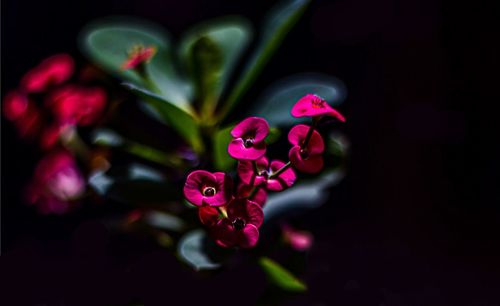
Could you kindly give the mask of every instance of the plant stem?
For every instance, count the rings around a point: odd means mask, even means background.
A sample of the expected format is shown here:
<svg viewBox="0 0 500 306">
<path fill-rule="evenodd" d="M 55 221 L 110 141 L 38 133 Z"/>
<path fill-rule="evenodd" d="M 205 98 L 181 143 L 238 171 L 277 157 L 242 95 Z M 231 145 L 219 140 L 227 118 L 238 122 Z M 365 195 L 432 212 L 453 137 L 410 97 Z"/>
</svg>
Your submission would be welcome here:
<svg viewBox="0 0 500 306">
<path fill-rule="evenodd" d="M 220 215 L 221 215 L 225 218 L 228 218 L 227 211 L 226 213 L 225 209 L 220 208 L 222 207 L 217 206 L 216 208 Z"/>
<path fill-rule="evenodd" d="M 291 161 L 288 161 L 286 164 L 275 172 L 271 174 L 268 178 L 268 179 L 272 179 L 278 176 L 285 171 L 291 166 Z"/>
<path fill-rule="evenodd" d="M 249 194 L 246 198 L 248 199 L 252 199 L 258 191 L 260 187 L 261 186 L 254 186 L 250 193 Z"/>
<path fill-rule="evenodd" d="M 308 133 L 307 133 L 304 141 L 300 147 L 301 150 L 304 150 L 307 146 L 314 131 L 315 127 L 316 127 L 319 120 L 319 118 L 315 117 L 313 117 L 312 120 L 312 124 L 309 128 Z"/>
</svg>

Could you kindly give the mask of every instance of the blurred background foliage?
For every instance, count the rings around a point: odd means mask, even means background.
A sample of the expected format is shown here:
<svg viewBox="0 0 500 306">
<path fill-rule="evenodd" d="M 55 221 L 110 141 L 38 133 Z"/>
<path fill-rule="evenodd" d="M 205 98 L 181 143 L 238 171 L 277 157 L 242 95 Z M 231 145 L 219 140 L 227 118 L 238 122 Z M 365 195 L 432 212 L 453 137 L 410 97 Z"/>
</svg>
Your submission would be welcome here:
<svg viewBox="0 0 500 306">
<path fill-rule="evenodd" d="M 246 94 L 220 95 L 224 101 L 242 101 L 233 110 L 216 108 L 216 113 L 227 114 L 219 129 L 229 128 L 245 114 L 260 111 L 253 102 L 276 95 L 268 88 L 298 73 L 315 71 L 342 79 L 349 90 L 348 102 L 340 106 L 349 119 L 344 130 L 351 142 L 347 176 L 326 195 L 328 204 L 289 219 L 294 225 L 311 229 L 315 236 L 315 245 L 306 256 L 299 256 L 287 249 L 276 249 L 265 254 L 307 283 L 308 294 L 282 296 L 275 290 L 268 292 L 263 281 L 267 275 L 258 265 L 237 265 L 230 261 L 219 275 L 212 277 L 180 267 L 175 257 L 141 234 L 112 235 L 105 218 L 112 224 L 117 213 L 126 214 L 134 206 L 111 200 L 107 203 L 86 203 L 79 212 L 62 218 L 41 216 L 23 204 L 20 195 L 40 153 L 18 141 L 11 126 L 2 119 L 2 276 L 8 285 L 1 298 L 31 304 L 78 304 L 128 305 L 134 298 L 148 305 L 169 299 L 191 304 L 208 301 L 222 305 L 231 304 L 253 305 L 261 296 L 277 305 L 381 305 L 495 305 L 498 293 L 499 217 L 497 187 L 499 168 L 495 143 L 496 119 L 491 104 L 496 98 L 496 72 L 498 48 L 490 40 L 496 36 L 494 9 L 483 3 L 462 3 L 447 1 L 319 1 L 313 1 L 258 78 L 249 90 L 241 85 Z M 178 46 L 184 31 L 194 24 L 229 14 L 245 15 L 254 30 L 252 37 L 240 60 L 249 58 L 258 45 L 264 13 L 274 5 L 268 2 L 204 1 L 53 1 L 2 1 L 2 89 L 15 87 L 22 74 L 44 57 L 58 50 L 78 54 L 75 34 L 91 20 L 114 14 L 139 16 L 169 29 L 172 44 L 161 48 Z M 190 141 L 173 132 L 158 110 L 165 104 L 188 112 L 185 101 L 197 106 L 210 102 L 194 101 L 196 88 L 185 87 L 185 96 L 164 97 L 162 92 L 138 90 L 146 103 L 120 108 L 119 115 L 131 120 L 111 120 L 108 127 L 123 140 L 113 152 L 114 172 L 106 175 L 151 183 L 165 179 L 143 170 L 130 170 L 130 160 L 138 158 L 142 167 L 155 168 L 165 162 L 161 175 L 171 177 L 169 144 Z M 181 235 L 153 230 L 162 245 L 168 247 Z M 147 214 L 146 222 L 170 224 L 164 215 Z M 278 239 L 272 227 L 261 247 L 272 247 Z M 121 76 L 134 88 L 145 89 L 135 76 Z M 245 68 L 239 61 L 232 73 L 236 76 Z M 187 60 L 183 78 L 191 82 Z M 89 142 L 94 139 L 91 131 L 81 131 Z M 328 146 L 334 151 L 343 147 L 343 141 Z M 181 160 L 189 167 L 196 159 Z M 234 87 L 230 80 L 221 92 Z M 226 288 L 223 300 L 219 296 L 220 288 Z M 196 80 L 201 88 L 210 81 Z M 482 129 L 479 134 L 472 133 L 473 126 Z M 158 132 L 154 137 L 148 132 L 150 128 Z M 147 207 L 155 207 L 153 198 Z M 178 205 L 161 205 L 174 209 Z"/>
</svg>

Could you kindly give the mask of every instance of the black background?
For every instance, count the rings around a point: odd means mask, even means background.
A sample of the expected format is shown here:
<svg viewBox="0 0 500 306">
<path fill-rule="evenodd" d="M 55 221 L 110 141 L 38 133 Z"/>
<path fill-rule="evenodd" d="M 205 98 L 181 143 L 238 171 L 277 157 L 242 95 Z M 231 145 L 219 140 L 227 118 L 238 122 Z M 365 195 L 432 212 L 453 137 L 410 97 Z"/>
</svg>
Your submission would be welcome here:
<svg viewBox="0 0 500 306">
<path fill-rule="evenodd" d="M 349 120 L 341 129 L 352 143 L 346 180 L 333 188 L 330 201 L 321 208 L 302 217 L 300 223 L 315 233 L 316 243 L 307 258 L 307 268 L 300 275 L 310 286 L 309 294 L 292 297 L 282 303 L 290 305 L 500 305 L 500 246 L 499 151 L 494 147 L 498 139 L 497 115 L 493 108 L 498 102 L 498 33 L 495 29 L 495 9 L 479 2 L 460 4 L 454 1 L 339 0 L 335 1 L 314 1 L 265 70 L 247 98 L 247 103 L 270 83 L 294 73 L 316 71 L 333 75 L 345 81 L 349 97 L 340 108 Z M 21 202 L 22 191 L 39 156 L 33 147 L 18 141 L 12 124 L 2 120 L 2 218 L 1 299 L 7 299 L 7 305 L 121 305 L 137 299 L 148 305 L 253 305 L 264 290 L 262 272 L 252 266 L 237 266 L 210 278 L 198 275 L 177 264 L 173 256 L 138 239 L 112 237 L 91 212 L 63 217 L 42 217 Z M 2 93 L 16 86 L 22 74 L 46 56 L 62 51 L 77 54 L 76 35 L 84 24 L 96 17 L 121 14 L 146 17 L 163 25 L 177 38 L 191 24 L 208 18 L 229 14 L 243 14 L 257 26 L 271 6 L 271 2 L 186 0 L 54 1 L 3 0 L 2 5 Z"/>
</svg>

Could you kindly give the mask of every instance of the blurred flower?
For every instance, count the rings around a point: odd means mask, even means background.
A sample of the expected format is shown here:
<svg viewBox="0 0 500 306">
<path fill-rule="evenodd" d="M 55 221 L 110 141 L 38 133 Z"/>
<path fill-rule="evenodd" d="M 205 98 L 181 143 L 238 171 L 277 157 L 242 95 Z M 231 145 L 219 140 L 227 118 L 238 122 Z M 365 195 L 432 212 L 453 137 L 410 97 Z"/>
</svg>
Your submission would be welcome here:
<svg viewBox="0 0 500 306">
<path fill-rule="evenodd" d="M 6 118 L 14 123 L 21 137 L 33 137 L 38 133 L 41 125 L 41 117 L 39 111 L 29 97 L 19 91 L 15 90 L 8 93 L 5 97 L 3 103 L 3 113 Z"/>
<path fill-rule="evenodd" d="M 226 204 L 229 200 L 231 196 L 232 183 L 231 178 L 222 172 L 211 173 L 203 170 L 197 170 L 190 173 L 187 178 L 184 188 L 184 195 L 189 202 L 197 206 L 207 205 L 212 206 L 220 206 Z"/>
<path fill-rule="evenodd" d="M 46 105 L 51 108 L 58 122 L 65 124 L 76 124 L 84 126 L 95 123 L 101 115 L 105 107 L 107 98 L 106 92 L 101 87 L 85 87 L 77 85 L 66 85 L 53 91 L 46 99 Z"/>
<path fill-rule="evenodd" d="M 237 169 L 240 179 L 246 184 L 255 186 L 264 185 L 266 189 L 273 191 L 280 191 L 293 185 L 296 179 L 296 176 L 293 169 L 288 168 L 277 176 L 270 178 L 271 175 L 286 165 L 284 162 L 278 160 L 274 160 L 269 164 L 267 157 L 262 157 L 254 162 L 245 160 L 239 161 Z"/>
<path fill-rule="evenodd" d="M 257 117 L 250 117 L 243 120 L 232 129 L 231 134 L 233 138 L 228 147 L 228 152 L 231 157 L 240 160 L 257 160 L 265 154 L 266 150 L 266 146 L 265 139 L 269 132 L 269 125 L 265 119 Z"/>
<path fill-rule="evenodd" d="M 247 196 L 249 200 L 253 201 L 258 204 L 262 207 L 264 206 L 267 199 L 267 193 L 265 189 L 263 188 L 258 188 L 254 194 L 252 195 L 254 196 L 248 197 L 251 195 L 252 191 L 255 187 L 256 186 L 248 185 L 243 184 L 245 183 L 240 183 L 238 187 L 237 194 L 237 198 L 247 198 Z"/>
<path fill-rule="evenodd" d="M 298 251 L 305 251 L 310 249 L 312 245 L 313 241 L 313 236 L 310 232 L 304 231 L 300 231 L 293 228 L 288 225 L 283 225 L 282 230 L 284 241 L 290 245 L 294 249 Z"/>
<path fill-rule="evenodd" d="M 324 143 L 321 135 L 315 130 L 313 130 L 305 146 L 304 145 L 311 127 L 301 124 L 293 127 L 288 134 L 288 140 L 293 146 L 289 152 L 289 157 L 292 164 L 297 170 L 308 173 L 317 173 L 323 168 L 323 159 L 322 154 L 324 150 Z"/>
<path fill-rule="evenodd" d="M 46 214 L 50 213 L 61 214 L 67 212 L 70 208 L 70 201 L 79 199 L 83 194 L 85 190 L 85 180 L 77 166 L 72 155 L 68 152 L 64 150 L 58 150 L 44 157 L 36 167 L 33 179 L 28 191 L 28 199 L 31 204 L 36 204 L 40 211 Z"/>
<path fill-rule="evenodd" d="M 142 45 L 135 45 L 129 53 L 127 60 L 121 66 L 122 70 L 135 69 L 140 65 L 149 62 L 156 52 L 156 47 L 153 46 L 145 47 Z"/>
<path fill-rule="evenodd" d="M 227 218 L 224 218 L 218 221 L 217 225 L 214 227 L 213 232 L 217 244 L 223 247 L 233 247 L 250 248 L 255 246 L 259 237 L 259 231 L 258 229 L 262 224 L 264 216 L 263 212 L 260 206 L 254 202 L 246 199 L 233 199 L 227 206 Z"/>
<path fill-rule="evenodd" d="M 292 116 L 297 118 L 306 116 L 310 117 L 319 116 L 330 116 L 336 118 L 342 122 L 345 122 L 345 117 L 337 111 L 327 104 L 325 100 L 318 96 L 313 94 L 307 94 L 307 95 L 298 100 L 298 101 L 293 107 L 291 111 Z"/>
<path fill-rule="evenodd" d="M 70 78 L 74 71 L 74 62 L 71 56 L 64 54 L 56 54 L 44 60 L 37 66 L 24 75 L 21 81 L 21 87 L 28 92 L 35 93 L 46 91 L 49 87 L 63 83 Z"/>
</svg>

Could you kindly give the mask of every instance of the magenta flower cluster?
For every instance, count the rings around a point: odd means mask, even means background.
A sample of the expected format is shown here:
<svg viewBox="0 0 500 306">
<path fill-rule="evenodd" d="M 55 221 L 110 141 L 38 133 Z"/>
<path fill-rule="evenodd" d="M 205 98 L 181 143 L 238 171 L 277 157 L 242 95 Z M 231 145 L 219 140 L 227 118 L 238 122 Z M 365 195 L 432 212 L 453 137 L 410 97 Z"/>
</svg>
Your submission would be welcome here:
<svg viewBox="0 0 500 306">
<path fill-rule="evenodd" d="M 297 178 L 295 170 L 306 173 L 317 173 L 322 170 L 324 164 L 322 155 L 325 148 L 322 136 L 315 128 L 320 119 L 325 116 L 333 117 L 340 121 L 344 122 L 345 118 L 337 111 L 327 104 L 325 100 L 316 95 L 308 94 L 302 98 L 292 107 L 291 114 L 295 117 L 312 117 L 312 126 L 300 124 L 293 127 L 288 134 L 288 139 L 292 147 L 288 153 L 289 161 L 270 160 L 265 156 L 267 148 L 265 140 L 269 133 L 269 125 L 265 119 L 258 117 L 250 117 L 243 120 L 234 127 L 231 132 L 232 139 L 228 146 L 228 152 L 230 156 L 238 160 L 237 171 L 240 182 L 235 193 L 231 177 L 223 172 L 212 173 L 204 170 L 196 170 L 190 173 L 185 181 L 184 192 L 185 198 L 194 205 L 198 206 L 198 212 L 201 223 L 208 227 L 209 232 L 219 246 L 226 247 L 252 248 L 257 244 L 259 237 L 259 227 L 263 224 L 264 214 L 262 208 L 266 203 L 268 191 L 278 192 L 292 187 Z"/>
</svg>

